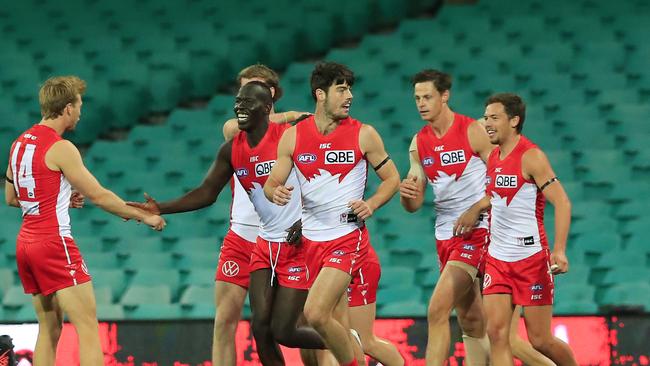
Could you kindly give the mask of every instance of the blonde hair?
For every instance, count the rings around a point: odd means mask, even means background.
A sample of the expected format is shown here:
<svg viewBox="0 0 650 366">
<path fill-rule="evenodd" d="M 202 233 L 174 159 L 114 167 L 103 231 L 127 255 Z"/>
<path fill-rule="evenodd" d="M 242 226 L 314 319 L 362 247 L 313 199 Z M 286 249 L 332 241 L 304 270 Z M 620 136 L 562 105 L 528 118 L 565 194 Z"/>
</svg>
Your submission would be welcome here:
<svg viewBox="0 0 650 366">
<path fill-rule="evenodd" d="M 39 101 L 42 117 L 45 119 L 53 119 L 62 115 L 65 108 L 68 104 L 75 104 L 77 101 L 77 95 L 83 95 L 86 89 L 86 85 L 85 81 L 76 76 L 60 76 L 47 79 L 41 87 L 39 93 Z"/>
<path fill-rule="evenodd" d="M 259 63 L 247 67 L 241 70 L 238 75 L 237 81 L 241 84 L 241 79 L 245 78 L 248 79 L 258 78 L 263 80 L 268 86 L 273 88 L 275 92 L 273 96 L 273 103 L 277 102 L 282 96 L 283 92 L 279 84 L 280 82 L 278 74 L 273 70 L 267 66 Z"/>
</svg>

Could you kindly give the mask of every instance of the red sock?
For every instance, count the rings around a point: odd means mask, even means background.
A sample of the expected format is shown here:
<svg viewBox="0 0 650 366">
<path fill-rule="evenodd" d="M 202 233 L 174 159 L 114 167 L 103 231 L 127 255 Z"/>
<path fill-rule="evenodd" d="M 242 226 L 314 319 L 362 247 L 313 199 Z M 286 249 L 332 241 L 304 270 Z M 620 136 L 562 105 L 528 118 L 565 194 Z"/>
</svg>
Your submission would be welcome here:
<svg viewBox="0 0 650 366">
<path fill-rule="evenodd" d="M 340 365 L 343 366 L 358 366 L 357 360 L 355 359 L 354 359 L 349 363 Z"/>
</svg>

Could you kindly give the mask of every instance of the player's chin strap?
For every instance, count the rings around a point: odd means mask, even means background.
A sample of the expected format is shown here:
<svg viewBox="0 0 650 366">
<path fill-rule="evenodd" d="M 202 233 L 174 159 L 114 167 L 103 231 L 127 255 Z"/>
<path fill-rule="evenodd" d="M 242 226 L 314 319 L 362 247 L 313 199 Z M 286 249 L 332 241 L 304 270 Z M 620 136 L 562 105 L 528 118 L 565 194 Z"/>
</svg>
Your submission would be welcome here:
<svg viewBox="0 0 650 366">
<path fill-rule="evenodd" d="M 542 191 L 551 184 L 557 181 L 559 181 L 558 177 L 554 177 L 550 179 L 540 187 L 540 191 Z"/>
<path fill-rule="evenodd" d="M 269 256 L 271 268 L 271 271 L 270 286 L 273 287 L 275 275 L 275 269 L 277 266 L 281 248 L 282 243 L 278 243 L 278 249 L 275 260 L 274 262 L 273 257 L 272 248 L 272 244 L 269 240 L 268 242 L 269 252 Z"/>
<path fill-rule="evenodd" d="M 390 156 L 387 156 L 386 158 L 375 167 L 374 168 L 375 171 L 377 171 L 381 168 L 391 159 Z"/>
</svg>

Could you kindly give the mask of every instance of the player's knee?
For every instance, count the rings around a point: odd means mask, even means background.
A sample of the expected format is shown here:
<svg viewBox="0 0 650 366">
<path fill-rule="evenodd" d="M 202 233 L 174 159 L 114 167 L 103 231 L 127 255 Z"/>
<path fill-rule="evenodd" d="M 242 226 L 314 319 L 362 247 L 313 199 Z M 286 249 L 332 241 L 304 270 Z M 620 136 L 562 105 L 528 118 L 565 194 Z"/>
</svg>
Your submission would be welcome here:
<svg viewBox="0 0 650 366">
<path fill-rule="evenodd" d="M 226 332 L 234 334 L 238 323 L 238 314 L 233 312 L 225 311 L 220 311 L 218 307 L 218 309 L 215 318 L 215 333 L 221 333 Z"/>
<path fill-rule="evenodd" d="M 310 307 L 305 307 L 304 312 L 304 316 L 307 321 L 313 328 L 317 330 L 322 328 L 328 321 L 331 315 L 315 306 L 308 306 Z"/>
<path fill-rule="evenodd" d="M 531 344 L 534 348 L 542 353 L 546 353 L 547 350 L 551 348 L 554 340 L 552 335 L 545 335 L 529 334 L 529 340 Z"/>
<path fill-rule="evenodd" d="M 58 341 L 60 337 L 62 332 L 63 324 L 59 322 L 52 322 L 51 324 L 43 325 L 41 325 L 41 328 L 45 330 L 46 333 L 50 340 L 54 341 L 55 344 Z"/>
<path fill-rule="evenodd" d="M 294 347 L 295 339 L 294 335 L 295 331 L 295 326 L 290 326 L 284 322 L 283 323 L 282 319 L 276 321 L 275 318 L 271 323 L 271 331 L 273 334 L 275 340 L 281 345 L 289 347 Z"/>
<path fill-rule="evenodd" d="M 437 323 L 448 322 L 451 310 L 446 306 L 439 301 L 438 302 L 435 297 L 431 299 L 428 307 L 427 316 L 429 323 Z"/>
<path fill-rule="evenodd" d="M 497 324 L 493 322 L 489 322 L 487 328 L 487 332 L 490 342 L 495 344 L 500 343 L 505 343 L 509 342 L 509 337 L 508 333 L 509 329 L 508 327 L 501 324 Z"/>
<path fill-rule="evenodd" d="M 270 324 L 266 322 L 259 319 L 252 319 L 251 324 L 252 330 L 255 337 L 256 338 L 265 338 L 269 335 L 271 331 Z"/>
<path fill-rule="evenodd" d="M 474 336 L 478 333 L 484 334 L 483 332 L 485 329 L 485 323 L 484 318 L 482 313 L 474 311 L 471 311 L 460 314 L 458 318 L 460 325 L 466 335 Z"/>
</svg>

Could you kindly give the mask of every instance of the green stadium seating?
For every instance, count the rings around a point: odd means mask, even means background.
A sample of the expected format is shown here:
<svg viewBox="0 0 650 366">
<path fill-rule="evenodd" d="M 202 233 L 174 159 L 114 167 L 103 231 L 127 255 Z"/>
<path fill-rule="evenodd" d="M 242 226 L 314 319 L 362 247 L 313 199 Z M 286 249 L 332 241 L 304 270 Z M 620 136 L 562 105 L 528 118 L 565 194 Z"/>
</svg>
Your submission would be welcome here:
<svg viewBox="0 0 650 366">
<path fill-rule="evenodd" d="M 112 302 L 120 298 L 126 287 L 126 274 L 120 269 L 115 269 L 117 266 L 111 269 L 94 268 L 92 263 L 88 265 L 92 278 L 93 286 L 97 289 L 103 288 L 104 289 L 110 289 L 110 297 Z M 87 254 L 85 254 L 83 258 L 87 258 Z"/>
<path fill-rule="evenodd" d="M 123 320 L 125 317 L 124 310 L 122 306 L 118 304 L 97 304 L 97 316 L 99 321 L 108 321 Z"/>
<path fill-rule="evenodd" d="M 170 304 L 172 298 L 171 289 L 165 283 L 153 286 L 146 286 L 134 285 L 129 287 L 121 298 L 120 303 L 123 305 L 131 308 L 142 305 L 157 304 Z"/>
<path fill-rule="evenodd" d="M 427 308 L 425 304 L 418 300 L 412 301 L 404 301 L 394 302 L 386 305 L 379 309 L 378 314 L 383 317 L 402 317 L 407 316 L 422 317 L 426 316 Z"/>
</svg>

